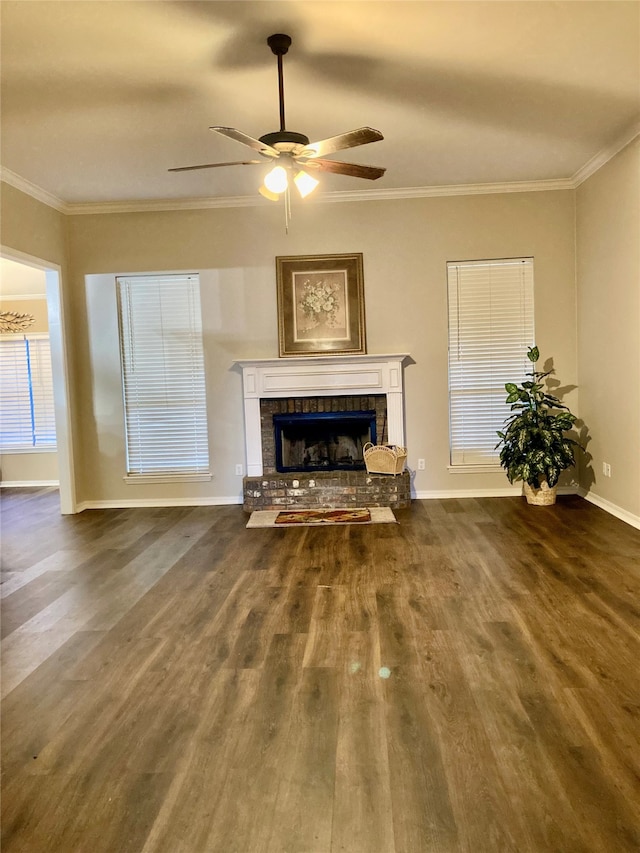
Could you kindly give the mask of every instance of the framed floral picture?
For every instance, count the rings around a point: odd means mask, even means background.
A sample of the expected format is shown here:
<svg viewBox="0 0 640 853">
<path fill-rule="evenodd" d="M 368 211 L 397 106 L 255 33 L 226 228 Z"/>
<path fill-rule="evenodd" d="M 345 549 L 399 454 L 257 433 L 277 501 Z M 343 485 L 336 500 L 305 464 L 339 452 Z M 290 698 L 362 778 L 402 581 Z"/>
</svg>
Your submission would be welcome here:
<svg viewBox="0 0 640 853">
<path fill-rule="evenodd" d="M 346 354 L 366 354 L 363 266 L 363 255 L 351 254 L 283 257 L 276 257 L 279 346 L 279 357 L 309 355 Z"/>
</svg>

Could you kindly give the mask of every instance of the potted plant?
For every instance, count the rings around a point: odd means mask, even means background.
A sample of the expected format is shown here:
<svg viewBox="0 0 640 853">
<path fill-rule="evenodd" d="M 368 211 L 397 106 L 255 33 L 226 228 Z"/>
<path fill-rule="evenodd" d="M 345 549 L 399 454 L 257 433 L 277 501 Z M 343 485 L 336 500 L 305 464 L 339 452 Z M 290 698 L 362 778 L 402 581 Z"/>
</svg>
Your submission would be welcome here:
<svg viewBox="0 0 640 853">
<path fill-rule="evenodd" d="M 524 492 L 528 503 L 538 505 L 549 505 L 555 503 L 558 480 L 562 471 L 575 465 L 574 448 L 582 445 L 564 434 L 574 426 L 576 418 L 559 399 L 546 391 L 542 382 L 552 371 L 542 372 L 535 370 L 527 374 L 531 379 L 523 382 L 521 386 L 511 383 L 504 384 L 507 394 L 506 402 L 511 405 L 512 414 L 505 420 L 503 431 L 497 431 L 500 438 L 496 448 L 501 447 L 500 464 L 506 471 L 510 482 L 522 480 Z M 535 365 L 539 358 L 539 350 L 535 346 L 528 349 L 527 358 Z"/>
</svg>

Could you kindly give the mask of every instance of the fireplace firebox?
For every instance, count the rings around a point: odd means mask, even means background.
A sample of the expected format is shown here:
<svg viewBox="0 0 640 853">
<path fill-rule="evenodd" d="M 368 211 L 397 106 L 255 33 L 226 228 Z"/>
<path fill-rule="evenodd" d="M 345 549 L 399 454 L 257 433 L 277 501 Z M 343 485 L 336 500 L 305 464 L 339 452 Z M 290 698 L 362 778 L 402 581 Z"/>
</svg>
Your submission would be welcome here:
<svg viewBox="0 0 640 853">
<path fill-rule="evenodd" d="M 323 412 L 305 412 L 272 415 L 275 438 L 276 468 L 278 472 L 334 470 L 364 470 L 363 447 L 368 442 L 376 443 L 376 410 L 361 411 Z"/>
</svg>

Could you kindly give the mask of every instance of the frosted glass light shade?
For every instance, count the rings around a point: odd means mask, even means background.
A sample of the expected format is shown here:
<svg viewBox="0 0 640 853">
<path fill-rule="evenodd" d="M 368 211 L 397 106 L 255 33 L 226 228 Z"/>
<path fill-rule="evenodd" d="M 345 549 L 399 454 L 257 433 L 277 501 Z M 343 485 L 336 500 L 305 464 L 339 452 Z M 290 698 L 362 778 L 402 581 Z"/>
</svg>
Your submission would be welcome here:
<svg viewBox="0 0 640 853">
<path fill-rule="evenodd" d="M 264 184 L 268 190 L 274 193 L 281 193 L 285 191 L 288 185 L 288 182 L 286 170 L 281 166 L 275 166 L 265 177 Z"/>
<path fill-rule="evenodd" d="M 264 184 L 258 190 L 261 195 L 269 200 L 274 201 L 278 201 L 280 197 L 277 193 L 271 192 Z"/>
<path fill-rule="evenodd" d="M 304 198 L 312 192 L 316 188 L 319 183 L 320 182 L 307 173 L 301 170 L 294 176 L 294 182 L 298 190 L 301 197 Z"/>
</svg>

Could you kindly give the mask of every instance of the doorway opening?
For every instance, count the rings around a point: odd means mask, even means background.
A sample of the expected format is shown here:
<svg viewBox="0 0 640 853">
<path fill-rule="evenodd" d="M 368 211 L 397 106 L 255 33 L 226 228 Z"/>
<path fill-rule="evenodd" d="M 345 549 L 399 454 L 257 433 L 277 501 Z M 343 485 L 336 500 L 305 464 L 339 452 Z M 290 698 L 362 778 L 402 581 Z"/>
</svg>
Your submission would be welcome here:
<svg viewBox="0 0 640 853">
<path fill-rule="evenodd" d="M 11 305 L 14 313 L 34 316 L 34 322 L 43 327 L 40 333 L 49 335 L 50 377 L 54 399 L 49 403 L 53 408 L 53 422 L 50 427 L 56 432 L 56 451 L 34 448 L 29 452 L 18 454 L 3 451 L 2 486 L 35 486 L 58 485 L 61 514 L 76 513 L 76 503 L 71 422 L 69 406 L 69 383 L 66 354 L 61 289 L 61 271 L 59 265 L 1 246 L 0 257 L 3 267 L 3 278 L 2 301 L 4 306 Z"/>
</svg>

